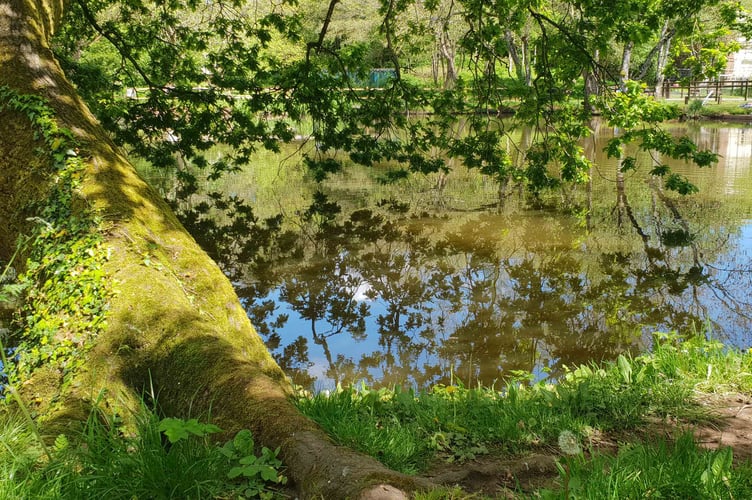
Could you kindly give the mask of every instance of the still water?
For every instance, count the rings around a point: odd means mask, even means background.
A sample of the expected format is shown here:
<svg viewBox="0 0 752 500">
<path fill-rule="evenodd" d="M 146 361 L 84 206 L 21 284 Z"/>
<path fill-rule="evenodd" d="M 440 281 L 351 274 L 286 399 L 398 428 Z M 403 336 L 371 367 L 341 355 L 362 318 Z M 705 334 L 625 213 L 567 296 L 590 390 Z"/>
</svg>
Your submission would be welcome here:
<svg viewBox="0 0 752 500">
<path fill-rule="evenodd" d="M 252 236 L 258 248 L 251 252 L 226 248 L 217 251 L 255 325 L 281 364 L 298 384 L 318 389 L 363 381 L 371 386 L 399 384 L 423 387 L 459 379 L 468 385 L 497 383 L 524 371 L 539 377 L 559 375 L 566 366 L 648 349 L 653 331 L 707 334 L 744 349 L 752 344 L 752 129 L 738 126 L 695 125 L 674 127 L 722 156 L 718 165 L 705 170 L 682 164 L 671 165 L 698 186 L 701 192 L 686 198 L 666 190 L 647 173 L 658 159 L 643 155 L 641 169 L 620 176 L 614 160 L 607 160 L 601 150 L 614 131 L 604 127 L 586 146 L 596 164 L 589 183 L 536 198 L 512 188 L 500 202 L 498 186 L 491 180 L 459 168 L 446 175 L 416 176 L 388 187 L 376 181 L 383 169 L 353 168 L 322 183 L 313 182 L 293 154 L 259 155 L 258 167 L 212 188 L 250 204 L 258 220 Z M 271 225 L 260 222 L 281 213 Z"/>
</svg>

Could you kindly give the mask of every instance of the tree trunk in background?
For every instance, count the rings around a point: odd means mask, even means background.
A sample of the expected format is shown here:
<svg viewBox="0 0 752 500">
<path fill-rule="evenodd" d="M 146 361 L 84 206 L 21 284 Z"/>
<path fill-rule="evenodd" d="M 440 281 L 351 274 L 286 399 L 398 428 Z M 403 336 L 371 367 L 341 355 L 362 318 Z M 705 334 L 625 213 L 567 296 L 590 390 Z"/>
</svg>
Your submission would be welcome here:
<svg viewBox="0 0 752 500">
<path fill-rule="evenodd" d="M 632 41 L 629 41 L 625 43 L 623 51 L 622 60 L 619 77 L 620 79 L 620 87 L 622 91 L 626 90 L 626 82 L 630 77 L 630 67 L 632 51 L 634 45 Z"/>
<path fill-rule="evenodd" d="M 532 62 L 531 64 L 532 57 L 530 53 L 530 45 L 528 41 L 529 39 L 526 33 L 522 38 L 522 52 L 524 60 L 525 76 L 525 85 L 529 87 L 532 86 Z"/>
<path fill-rule="evenodd" d="M 514 66 L 514 70 L 518 80 L 524 82 L 525 86 L 531 86 L 532 82 L 531 58 L 529 52 L 528 38 L 526 34 L 521 35 L 521 45 L 518 45 L 511 30 L 506 30 L 504 35 L 512 65 Z"/>
<path fill-rule="evenodd" d="M 656 69 L 656 73 L 655 96 L 671 97 L 666 93 L 662 93 L 665 79 L 665 75 L 664 73 L 667 65 L 670 52 L 672 37 L 668 32 L 668 21 L 664 25 L 661 35 L 661 46 L 658 53 Z"/>
<path fill-rule="evenodd" d="M 99 213 L 107 225 L 104 237 L 111 255 L 105 267 L 106 278 L 117 290 L 109 305 L 106 326 L 87 355 L 85 365 L 64 393 L 42 375 L 34 374 L 23 390 L 41 402 L 36 410 L 45 411 L 44 403 L 54 397 L 63 397 L 63 404 L 46 416 L 47 426 L 87 417 L 93 400 L 105 389 L 115 403 L 134 402 L 145 387 L 153 386 L 161 408 L 170 417 L 211 413 L 213 421 L 229 433 L 249 428 L 259 442 L 274 449 L 279 446 L 289 474 L 304 497 L 341 498 L 405 498 L 404 492 L 428 485 L 389 470 L 370 458 L 332 444 L 321 430 L 298 412 L 292 403 L 289 383 L 252 327 L 229 281 L 182 227 L 164 202 L 137 174 L 126 158 L 116 149 L 63 74 L 50 49 L 48 41 L 60 23 L 66 4 L 63 0 L 2 0 L 0 7 L 0 84 L 20 93 L 42 96 L 56 113 L 59 124 L 71 130 L 81 148 L 79 157 L 85 159 L 87 170 L 80 189 L 81 199 Z M 0 259 L 7 260 L 18 235 L 28 231 L 33 202 L 42 201 L 55 179 L 42 168 L 49 160 L 35 151 L 46 146 L 35 135 L 27 115 L 5 109 L 0 116 Z M 144 255 L 148 255 L 153 265 L 144 265 Z"/>
<path fill-rule="evenodd" d="M 511 30 L 506 30 L 504 35 L 511 62 L 517 77 L 520 82 L 525 81 L 525 65 L 520 57 L 517 45 Z"/>
<path fill-rule="evenodd" d="M 588 65 L 583 75 L 584 83 L 583 109 L 589 116 L 594 110 L 591 97 L 599 95 L 600 90 L 598 86 L 599 79 L 595 73 L 595 64 Z M 600 57 L 600 53 L 599 49 L 595 49 L 593 56 L 593 61 L 598 62 Z"/>
<path fill-rule="evenodd" d="M 455 62 L 456 55 L 454 45 L 450 37 L 445 24 L 438 35 L 438 49 L 442 59 L 445 64 L 444 69 L 444 88 L 449 89 L 453 88 L 457 80 L 457 74 Z"/>
</svg>

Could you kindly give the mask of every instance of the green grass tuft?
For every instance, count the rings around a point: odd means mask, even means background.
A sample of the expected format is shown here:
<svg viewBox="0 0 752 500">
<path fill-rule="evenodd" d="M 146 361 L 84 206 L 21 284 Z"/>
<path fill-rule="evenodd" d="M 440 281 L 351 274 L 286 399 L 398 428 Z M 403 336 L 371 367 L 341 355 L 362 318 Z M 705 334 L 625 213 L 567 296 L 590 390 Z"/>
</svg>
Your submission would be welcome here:
<svg viewBox="0 0 752 500">
<path fill-rule="evenodd" d="M 139 498 L 159 499 L 266 498 L 275 498 L 273 486 L 285 482 L 279 471 L 280 464 L 275 452 L 265 449 L 255 451 L 249 431 L 243 431 L 230 443 L 220 446 L 210 441 L 208 436 L 218 428 L 209 424 L 200 424 L 194 420 L 160 419 L 153 413 L 146 411 L 138 417 L 138 431 L 132 436 L 123 435 L 119 426 L 100 412 L 94 412 L 87 423 L 84 432 L 74 440 L 61 436 L 57 438 L 49 461 L 42 451 L 37 439 L 26 422 L 0 405 L 0 499 L 84 499 L 88 498 L 129 499 Z M 180 427 L 188 432 L 183 436 L 169 438 L 163 431 L 165 427 L 174 430 Z M 249 472 L 244 464 L 252 463 L 255 469 Z"/>
<path fill-rule="evenodd" d="M 562 482 L 568 482 L 568 497 L 563 490 L 545 490 L 538 493 L 537 498 L 560 499 L 568 498 L 601 500 L 605 499 L 646 498 L 719 499 L 752 498 L 752 466 L 748 463 L 732 467 L 733 454 L 730 448 L 711 451 L 699 448 L 690 434 L 684 434 L 675 443 L 661 442 L 653 444 L 634 444 L 623 446 L 616 456 L 598 454 L 588 459 L 582 456 L 567 459 L 560 469 Z"/>
</svg>

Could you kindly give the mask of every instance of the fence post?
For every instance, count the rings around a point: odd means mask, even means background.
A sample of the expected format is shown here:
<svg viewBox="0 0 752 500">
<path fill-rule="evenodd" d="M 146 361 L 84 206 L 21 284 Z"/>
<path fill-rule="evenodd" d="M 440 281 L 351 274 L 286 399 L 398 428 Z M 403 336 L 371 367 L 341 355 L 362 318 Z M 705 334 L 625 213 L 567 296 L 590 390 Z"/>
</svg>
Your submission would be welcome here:
<svg viewBox="0 0 752 500">
<path fill-rule="evenodd" d="M 716 100 L 717 104 L 721 104 L 722 98 L 722 94 L 721 96 L 722 89 L 721 85 L 720 80 L 716 80 Z"/>
</svg>

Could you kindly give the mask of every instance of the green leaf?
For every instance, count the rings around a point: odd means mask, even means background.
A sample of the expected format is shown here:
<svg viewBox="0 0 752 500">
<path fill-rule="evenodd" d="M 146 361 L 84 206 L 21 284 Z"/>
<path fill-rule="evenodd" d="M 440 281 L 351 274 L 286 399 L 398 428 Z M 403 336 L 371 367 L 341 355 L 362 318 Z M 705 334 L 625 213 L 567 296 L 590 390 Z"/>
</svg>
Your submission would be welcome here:
<svg viewBox="0 0 752 500">
<path fill-rule="evenodd" d="M 694 153 L 693 158 L 694 163 L 700 167 L 707 167 L 712 165 L 718 162 L 718 154 L 708 151 L 701 151 Z"/>
<path fill-rule="evenodd" d="M 253 465 L 258 463 L 259 461 L 258 457 L 257 457 L 253 455 L 243 456 L 238 462 L 242 465 Z"/>
<path fill-rule="evenodd" d="M 232 446 L 240 457 L 252 455 L 254 454 L 255 445 L 252 434 L 249 430 L 244 429 L 238 432 L 232 441 Z"/>
<path fill-rule="evenodd" d="M 607 154 L 607 158 L 617 158 L 621 156 L 622 152 L 622 147 L 620 139 L 616 138 L 609 141 L 607 145 L 604 149 Z"/>
<path fill-rule="evenodd" d="M 716 479 L 722 479 L 729 474 L 733 461 L 733 453 L 732 448 L 728 447 L 718 451 L 718 452 L 712 463 L 712 472 Z"/>
<path fill-rule="evenodd" d="M 243 467 L 236 467 L 238 466 L 231 468 L 227 475 L 228 479 L 234 479 L 242 475 L 243 471 Z"/>
<path fill-rule="evenodd" d="M 666 174 L 670 172 L 670 167 L 669 167 L 665 165 L 657 165 L 650 171 L 650 175 L 655 176 L 665 176 Z"/>
<path fill-rule="evenodd" d="M 635 157 L 629 156 L 623 159 L 621 163 L 620 170 L 622 172 L 626 172 L 632 170 L 636 170 L 637 162 Z"/>
<path fill-rule="evenodd" d="M 270 466 L 266 466 L 261 468 L 260 473 L 262 479 L 269 482 L 277 482 L 278 478 L 277 470 Z"/>
<path fill-rule="evenodd" d="M 192 435 L 200 437 L 222 431 L 219 427 L 213 424 L 206 424 L 198 422 L 196 419 L 185 420 L 174 418 L 166 418 L 161 420 L 158 429 L 166 435 L 170 443 L 175 443 L 185 439 Z"/>
<path fill-rule="evenodd" d="M 666 180 L 666 187 L 671 190 L 675 191 L 682 195 L 687 195 L 695 193 L 700 190 L 686 178 L 678 174 L 671 174 Z"/>
<path fill-rule="evenodd" d="M 627 358 L 624 355 L 620 354 L 617 359 L 617 363 L 619 371 L 623 378 L 625 383 L 631 384 L 632 380 L 632 369 L 631 364 Z"/>
</svg>

